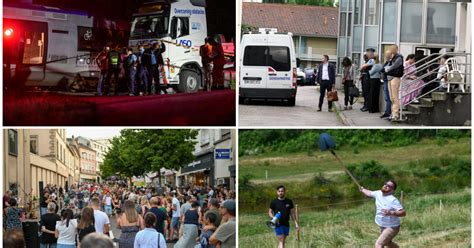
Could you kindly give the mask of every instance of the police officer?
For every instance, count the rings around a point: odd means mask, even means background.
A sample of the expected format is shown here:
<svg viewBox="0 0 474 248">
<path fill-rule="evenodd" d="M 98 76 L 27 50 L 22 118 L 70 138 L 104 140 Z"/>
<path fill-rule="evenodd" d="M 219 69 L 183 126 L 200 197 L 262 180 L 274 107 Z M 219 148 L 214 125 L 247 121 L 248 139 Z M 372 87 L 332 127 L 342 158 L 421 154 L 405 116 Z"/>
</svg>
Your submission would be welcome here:
<svg viewBox="0 0 474 248">
<path fill-rule="evenodd" d="M 137 56 L 133 53 L 133 49 L 129 48 L 127 50 L 127 55 L 124 65 L 126 72 L 127 79 L 128 83 L 129 95 L 134 97 L 135 93 L 135 86 L 137 67 Z"/>
<path fill-rule="evenodd" d="M 120 69 L 121 60 L 121 56 L 119 51 L 118 50 L 118 46 L 114 46 L 114 49 L 110 50 L 107 55 L 108 63 L 108 68 L 105 86 L 106 84 L 106 91 L 107 93 L 110 87 L 110 83 L 112 75 L 114 76 L 115 84 L 115 95 L 118 95 L 118 90 L 120 81 L 119 80 L 119 76 L 118 78 L 121 68 Z"/>
<path fill-rule="evenodd" d="M 142 44 L 138 47 L 137 62 L 137 83 L 139 91 L 139 94 L 142 95 L 146 92 L 147 92 L 148 84 L 148 73 L 147 68 L 145 62 L 145 57 L 144 52 L 145 50 Z"/>
<path fill-rule="evenodd" d="M 166 76 L 162 74 L 162 70 L 164 73 L 164 60 L 162 54 L 163 53 L 166 51 L 166 47 L 164 43 L 160 41 L 158 41 L 158 42 L 154 44 L 154 50 L 156 58 L 157 58 L 158 66 L 157 71 L 158 69 L 158 75 L 160 75 L 166 77 Z M 163 87 L 161 86 L 159 78 L 157 82 L 155 78 L 155 82 L 157 86 L 158 92 L 166 94 L 166 86 L 163 85 Z"/>
<path fill-rule="evenodd" d="M 146 90 L 147 95 L 152 93 L 152 85 L 154 80 L 155 85 L 156 89 L 160 90 L 160 80 L 159 64 L 164 65 L 163 59 L 161 53 L 165 51 L 166 48 L 162 42 L 155 42 L 151 47 L 145 50 L 144 55 L 144 60 L 148 73 L 148 84 Z"/>
</svg>

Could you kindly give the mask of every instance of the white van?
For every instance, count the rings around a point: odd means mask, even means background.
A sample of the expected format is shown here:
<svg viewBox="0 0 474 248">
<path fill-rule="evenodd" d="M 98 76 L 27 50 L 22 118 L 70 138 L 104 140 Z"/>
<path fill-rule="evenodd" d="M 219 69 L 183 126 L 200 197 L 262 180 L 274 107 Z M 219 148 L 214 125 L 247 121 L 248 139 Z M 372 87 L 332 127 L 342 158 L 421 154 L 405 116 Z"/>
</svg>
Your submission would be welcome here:
<svg viewBox="0 0 474 248">
<path fill-rule="evenodd" d="M 243 35 L 241 43 L 240 72 L 239 101 L 241 103 L 246 99 L 258 98 L 259 99 L 284 99 L 288 100 L 288 105 L 294 106 L 297 92 L 297 62 L 294 45 L 291 33 L 277 33 L 277 29 L 260 29 L 258 33 L 251 33 Z"/>
</svg>

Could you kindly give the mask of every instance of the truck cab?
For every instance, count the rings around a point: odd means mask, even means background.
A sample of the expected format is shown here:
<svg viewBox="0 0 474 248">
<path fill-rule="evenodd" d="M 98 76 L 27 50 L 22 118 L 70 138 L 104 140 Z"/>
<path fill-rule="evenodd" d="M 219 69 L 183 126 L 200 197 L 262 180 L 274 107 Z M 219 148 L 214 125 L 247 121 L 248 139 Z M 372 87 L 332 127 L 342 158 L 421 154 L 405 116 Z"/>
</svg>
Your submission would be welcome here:
<svg viewBox="0 0 474 248">
<path fill-rule="evenodd" d="M 164 64 L 164 68 L 167 84 L 180 92 L 196 92 L 202 87 L 203 77 L 203 71 L 199 49 L 204 43 L 207 33 L 205 0 L 186 0 L 168 1 L 161 0 L 150 3 L 145 3 L 140 7 L 138 12 L 133 15 L 132 20 L 129 46 L 135 49 L 140 45 L 147 47 L 160 39 L 165 45 L 167 50 L 163 53 Z"/>
</svg>

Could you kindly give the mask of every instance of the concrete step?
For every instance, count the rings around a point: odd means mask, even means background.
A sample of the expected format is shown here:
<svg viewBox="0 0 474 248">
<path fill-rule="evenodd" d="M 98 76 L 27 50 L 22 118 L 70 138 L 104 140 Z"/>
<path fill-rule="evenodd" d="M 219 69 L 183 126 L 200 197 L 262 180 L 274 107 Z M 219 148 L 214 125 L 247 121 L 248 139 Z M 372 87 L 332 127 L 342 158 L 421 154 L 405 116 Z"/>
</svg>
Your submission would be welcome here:
<svg viewBox="0 0 474 248">
<path fill-rule="evenodd" d="M 431 95 L 433 101 L 445 101 L 447 98 L 447 93 L 445 92 L 432 92 Z"/>
<path fill-rule="evenodd" d="M 432 98 L 420 98 L 419 100 L 421 104 L 427 106 L 431 106 L 431 107 L 433 106 L 433 102 Z"/>
<path fill-rule="evenodd" d="M 424 109 L 430 109 L 434 106 L 425 105 L 421 104 L 410 104 L 408 105 L 407 106 L 407 110 L 410 112 L 417 113 L 421 113 L 419 112 L 424 111 Z"/>
</svg>

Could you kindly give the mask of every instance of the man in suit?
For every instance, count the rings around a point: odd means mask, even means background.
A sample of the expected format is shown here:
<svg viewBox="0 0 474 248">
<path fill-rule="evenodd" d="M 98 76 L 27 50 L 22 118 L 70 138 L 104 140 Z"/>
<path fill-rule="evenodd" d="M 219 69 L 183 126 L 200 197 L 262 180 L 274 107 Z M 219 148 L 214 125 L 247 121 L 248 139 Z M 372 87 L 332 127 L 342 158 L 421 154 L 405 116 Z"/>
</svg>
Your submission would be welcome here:
<svg viewBox="0 0 474 248">
<path fill-rule="evenodd" d="M 327 55 L 323 55 L 323 63 L 319 65 L 317 79 L 320 86 L 320 91 L 319 106 L 318 111 L 321 111 L 326 92 L 330 92 L 335 85 L 335 66 L 329 63 L 329 56 Z M 328 100 L 328 111 L 332 113 L 332 102 Z"/>
</svg>

